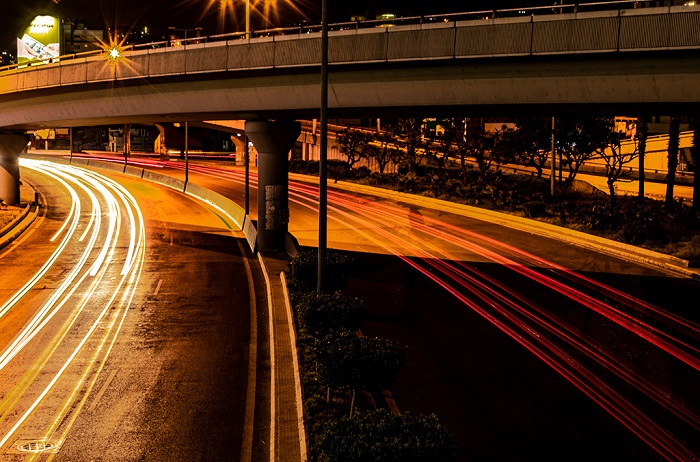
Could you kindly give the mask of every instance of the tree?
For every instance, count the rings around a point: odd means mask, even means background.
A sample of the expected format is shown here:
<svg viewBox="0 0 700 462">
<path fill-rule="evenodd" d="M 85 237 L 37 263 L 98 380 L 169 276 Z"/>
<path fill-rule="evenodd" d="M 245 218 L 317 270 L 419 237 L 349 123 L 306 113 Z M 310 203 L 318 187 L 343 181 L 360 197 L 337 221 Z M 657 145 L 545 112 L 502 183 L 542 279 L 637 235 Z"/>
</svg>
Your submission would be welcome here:
<svg viewBox="0 0 700 462">
<path fill-rule="evenodd" d="M 389 164 L 397 159 L 398 151 L 395 144 L 395 140 L 390 131 L 378 132 L 375 139 L 375 144 L 370 144 L 368 147 L 368 157 L 376 160 L 379 169 L 379 173 L 383 174 L 386 168 Z"/>
<path fill-rule="evenodd" d="M 433 161 L 437 167 L 438 172 L 438 176 L 442 177 L 443 170 L 451 155 L 451 144 L 450 139 L 443 136 L 435 140 L 427 140 L 422 143 L 423 152 L 425 157 Z"/>
<path fill-rule="evenodd" d="M 600 156 L 606 164 L 606 175 L 610 196 L 610 203 L 614 205 L 616 201 L 615 183 L 624 177 L 629 176 L 629 171 L 625 171 L 625 166 L 632 162 L 637 157 L 639 153 L 636 139 L 631 146 L 627 144 L 623 146 L 622 141 L 622 136 L 614 132 L 614 126 L 610 125 L 610 143 L 608 147 L 599 151 Z"/>
<path fill-rule="evenodd" d="M 694 173 L 693 196 L 693 207 L 696 211 L 700 211 L 700 135 L 700 116 L 696 116 L 691 119 L 691 128 L 693 131 L 693 144 L 691 150 L 691 156 L 693 163 Z"/>
<path fill-rule="evenodd" d="M 645 196 L 645 168 L 644 164 L 648 132 L 648 124 L 646 115 L 637 119 L 636 138 L 638 142 L 639 164 L 639 184 L 638 199 L 643 200 Z"/>
<path fill-rule="evenodd" d="M 395 462 L 449 462 L 455 460 L 457 455 L 457 445 L 453 437 L 438 420 L 434 414 L 423 416 L 414 416 L 409 413 L 395 415 L 386 410 L 378 410 L 360 413 L 355 417 L 342 419 L 328 426 L 321 439 L 320 446 L 324 459 L 330 462 L 361 462 L 372 461 Z"/>
<path fill-rule="evenodd" d="M 399 119 L 394 129 L 394 134 L 403 148 L 403 152 L 401 158 L 401 163 L 407 167 L 409 171 L 415 173 L 422 160 L 418 155 L 418 150 L 421 146 L 422 140 L 421 128 L 422 122 L 420 119 L 412 118 L 407 119 Z"/>
<path fill-rule="evenodd" d="M 341 153 L 346 156 L 349 167 L 351 168 L 362 159 L 368 157 L 368 148 L 370 140 L 370 136 L 360 130 L 346 128 L 337 135 L 336 143 Z"/>
<path fill-rule="evenodd" d="M 667 186 L 666 190 L 665 203 L 667 207 L 672 206 L 674 201 L 674 191 L 676 172 L 678 161 L 679 140 L 680 134 L 680 120 L 678 116 L 672 116 L 669 125 L 668 146 L 668 163 Z"/>
<path fill-rule="evenodd" d="M 459 158 L 462 171 L 462 182 L 465 186 L 467 182 L 467 172 L 469 167 L 466 159 L 474 159 L 480 172 L 482 179 L 489 170 L 496 159 L 493 151 L 495 136 L 486 132 L 481 124 L 474 124 L 465 119 L 452 120 L 452 125 L 448 125 L 446 139 L 451 139 L 457 157 Z"/>
<path fill-rule="evenodd" d="M 536 169 L 538 178 L 541 178 L 544 169 L 550 160 L 551 136 L 551 118 L 533 117 L 529 118 L 516 119 L 515 123 L 516 127 L 515 134 L 515 148 L 516 158 L 525 165 L 530 166 Z"/>
<path fill-rule="evenodd" d="M 580 117 L 566 117 L 558 119 L 558 125 L 555 136 L 568 168 L 568 174 L 563 186 L 569 189 L 582 165 L 588 160 L 592 158 L 608 145 L 609 141 L 610 127 L 613 123 L 613 119 L 609 118 L 588 116 Z"/>
</svg>

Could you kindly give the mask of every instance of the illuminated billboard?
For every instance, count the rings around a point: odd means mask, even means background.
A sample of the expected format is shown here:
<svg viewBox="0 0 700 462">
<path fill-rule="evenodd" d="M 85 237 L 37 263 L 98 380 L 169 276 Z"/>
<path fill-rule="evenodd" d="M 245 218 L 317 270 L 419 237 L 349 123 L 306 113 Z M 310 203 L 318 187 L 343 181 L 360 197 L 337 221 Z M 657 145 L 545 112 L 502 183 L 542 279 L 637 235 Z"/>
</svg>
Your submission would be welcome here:
<svg viewBox="0 0 700 462">
<path fill-rule="evenodd" d="M 31 22 L 29 27 L 24 30 L 21 38 L 17 37 L 17 62 L 19 64 L 37 61 L 50 61 L 60 56 L 60 23 L 59 19 L 51 16 L 36 16 Z"/>
</svg>

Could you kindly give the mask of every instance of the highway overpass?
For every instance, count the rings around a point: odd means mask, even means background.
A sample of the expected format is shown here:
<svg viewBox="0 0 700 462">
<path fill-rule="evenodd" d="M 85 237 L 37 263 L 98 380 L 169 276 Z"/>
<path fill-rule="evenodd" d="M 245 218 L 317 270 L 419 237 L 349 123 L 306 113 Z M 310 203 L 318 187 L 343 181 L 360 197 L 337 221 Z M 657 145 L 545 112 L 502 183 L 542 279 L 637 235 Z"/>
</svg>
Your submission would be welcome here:
<svg viewBox="0 0 700 462">
<path fill-rule="evenodd" d="M 331 66 L 329 107 L 331 116 L 354 115 L 404 115 L 406 110 L 476 115 L 480 113 L 511 114 L 518 111 L 538 111 L 549 115 L 565 111 L 608 111 L 615 114 L 645 111 L 652 113 L 693 112 L 700 99 L 698 49 L 700 45 L 700 7 L 682 6 L 448 22 L 332 31 L 329 48 Z M 320 103 L 320 32 L 308 33 L 211 42 L 192 45 L 125 51 L 119 59 L 110 61 L 104 53 L 21 69 L 11 69 L 0 73 L 0 127 L 20 129 L 184 120 L 316 117 Z"/>
<path fill-rule="evenodd" d="M 330 36 L 329 116 L 403 116 L 407 113 L 478 115 L 493 114 L 540 113 L 550 115 L 574 112 L 620 114 L 685 112 L 692 115 L 700 102 L 700 58 L 700 6 L 683 6 L 444 22 L 388 27 L 356 28 L 334 31 Z M 285 228 L 275 230 L 281 243 L 286 232 L 286 154 L 298 134 L 298 126 L 281 120 L 317 117 L 320 104 L 320 32 L 216 41 L 179 47 L 150 48 L 125 51 L 115 60 L 104 53 L 19 69 L 9 69 L 0 73 L 0 129 L 10 134 L 0 136 L 0 196 L 11 204 L 19 197 L 18 132 L 36 128 L 229 119 L 241 119 L 251 121 L 257 132 L 249 134 L 260 154 L 261 190 L 269 186 L 271 197 L 260 199 L 258 216 Z"/>
</svg>

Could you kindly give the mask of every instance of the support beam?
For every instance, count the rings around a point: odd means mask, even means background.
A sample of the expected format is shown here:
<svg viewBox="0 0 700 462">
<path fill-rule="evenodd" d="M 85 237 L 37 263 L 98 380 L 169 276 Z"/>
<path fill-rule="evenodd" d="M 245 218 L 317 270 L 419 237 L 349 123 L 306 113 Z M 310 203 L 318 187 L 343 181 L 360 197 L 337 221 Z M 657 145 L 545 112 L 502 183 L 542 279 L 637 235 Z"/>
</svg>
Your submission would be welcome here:
<svg viewBox="0 0 700 462">
<path fill-rule="evenodd" d="M 286 240 L 289 219 L 288 196 L 288 154 L 301 132 L 301 125 L 297 122 L 286 120 L 276 121 L 246 121 L 245 126 L 246 134 L 253 144 L 258 152 L 258 210 L 257 233 L 257 246 L 260 252 L 284 252 L 286 248 Z"/>
<path fill-rule="evenodd" d="M 20 180 L 19 157 L 20 154 L 26 146 L 29 139 L 27 135 L 13 134 L 0 134 L 0 197 L 7 205 L 17 205 L 20 201 Z"/>
</svg>

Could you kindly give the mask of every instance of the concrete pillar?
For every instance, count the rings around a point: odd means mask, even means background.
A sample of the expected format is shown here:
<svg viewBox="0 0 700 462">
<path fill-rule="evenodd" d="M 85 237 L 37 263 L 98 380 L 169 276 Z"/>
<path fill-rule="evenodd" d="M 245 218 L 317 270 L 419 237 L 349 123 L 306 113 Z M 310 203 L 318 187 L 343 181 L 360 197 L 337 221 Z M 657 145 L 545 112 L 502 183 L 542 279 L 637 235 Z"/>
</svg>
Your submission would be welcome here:
<svg viewBox="0 0 700 462">
<path fill-rule="evenodd" d="M 29 139 L 27 135 L 11 134 L 0 134 L 0 197 L 7 205 L 17 205 L 20 201 L 20 181 L 19 158 L 20 154 L 26 146 Z"/>
<path fill-rule="evenodd" d="M 245 132 L 258 152 L 258 204 L 257 245 L 259 251 L 282 252 L 286 251 L 286 240 L 289 219 L 288 196 L 288 154 L 301 132 L 301 123 L 285 120 L 276 121 L 245 121 Z"/>
</svg>

